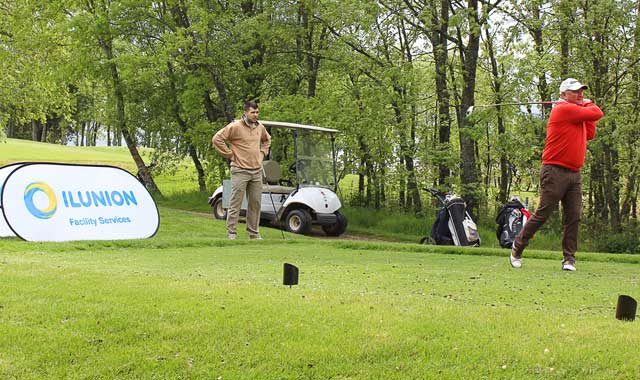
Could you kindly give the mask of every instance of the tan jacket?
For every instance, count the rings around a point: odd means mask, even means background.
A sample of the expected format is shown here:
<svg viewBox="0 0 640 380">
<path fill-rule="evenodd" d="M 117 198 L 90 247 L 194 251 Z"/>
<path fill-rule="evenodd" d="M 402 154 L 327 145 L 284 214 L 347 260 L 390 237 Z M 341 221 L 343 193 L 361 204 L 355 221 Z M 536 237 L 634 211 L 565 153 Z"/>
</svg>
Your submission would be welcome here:
<svg viewBox="0 0 640 380">
<path fill-rule="evenodd" d="M 268 153 L 271 142 L 271 137 L 263 125 L 259 123 L 256 127 L 250 127 L 241 120 L 236 120 L 217 132 L 212 139 L 212 143 L 215 149 L 224 157 L 231 160 L 231 165 L 243 169 L 258 169 L 262 167 L 262 162 L 264 158 Z M 230 148 L 226 145 L 229 144 Z"/>
</svg>

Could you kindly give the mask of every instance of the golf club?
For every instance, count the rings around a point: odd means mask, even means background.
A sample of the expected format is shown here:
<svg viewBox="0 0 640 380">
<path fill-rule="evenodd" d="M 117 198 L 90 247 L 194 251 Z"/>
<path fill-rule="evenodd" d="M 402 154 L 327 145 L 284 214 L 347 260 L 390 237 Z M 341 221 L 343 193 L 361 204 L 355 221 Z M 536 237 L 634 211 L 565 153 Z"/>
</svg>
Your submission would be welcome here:
<svg viewBox="0 0 640 380">
<path fill-rule="evenodd" d="M 265 183 L 270 197 L 274 212 L 274 218 L 276 218 L 277 214 L 277 212 L 271 190 L 270 185 L 269 183 Z M 262 166 L 262 171 L 264 179 L 265 178 L 267 178 L 266 172 L 264 168 L 264 166 Z M 284 232 L 283 232 L 281 228 L 280 227 L 282 239 L 285 240 Z"/>
<path fill-rule="evenodd" d="M 475 108 L 483 108 L 503 106 L 520 105 L 543 104 L 541 105 L 550 104 L 555 104 L 560 103 L 557 101 L 539 101 L 535 102 L 515 102 L 503 103 L 493 104 L 479 105 L 471 106 L 467 109 L 466 114 L 467 117 L 472 113 Z"/>
</svg>

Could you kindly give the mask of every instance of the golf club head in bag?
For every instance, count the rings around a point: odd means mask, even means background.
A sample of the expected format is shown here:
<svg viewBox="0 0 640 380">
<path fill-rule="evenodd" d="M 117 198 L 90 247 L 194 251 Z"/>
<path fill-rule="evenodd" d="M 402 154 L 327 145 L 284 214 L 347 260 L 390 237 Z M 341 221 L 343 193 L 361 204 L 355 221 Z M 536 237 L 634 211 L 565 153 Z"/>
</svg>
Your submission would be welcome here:
<svg viewBox="0 0 640 380">
<path fill-rule="evenodd" d="M 466 204 L 463 199 L 453 194 L 448 194 L 446 201 L 446 207 L 449 214 L 449 225 L 455 245 L 462 246 L 480 246 L 480 237 L 477 228 L 477 226 L 466 210 Z"/>
</svg>

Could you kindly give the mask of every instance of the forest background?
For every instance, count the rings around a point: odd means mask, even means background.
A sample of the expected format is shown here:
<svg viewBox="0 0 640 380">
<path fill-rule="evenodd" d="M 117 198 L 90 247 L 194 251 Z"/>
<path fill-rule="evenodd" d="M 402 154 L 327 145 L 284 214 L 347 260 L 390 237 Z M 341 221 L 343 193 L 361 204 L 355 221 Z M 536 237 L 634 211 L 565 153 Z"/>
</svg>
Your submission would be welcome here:
<svg viewBox="0 0 640 380">
<path fill-rule="evenodd" d="M 571 76 L 590 86 L 585 95 L 601 107 L 606 116 L 599 122 L 596 139 L 590 143 L 583 172 L 584 222 L 593 233 L 635 234 L 637 230 L 640 158 L 638 119 L 640 102 L 640 1 L 620 0 L 567 1 L 347 0 L 156 0 L 0 0 L 0 139 L 8 137 L 61 144 L 127 146 L 147 187 L 161 196 L 138 147 L 153 148 L 157 170 L 168 170 L 187 158 L 197 173 L 199 191 L 207 195 L 228 173 L 227 163 L 210 148 L 211 135 L 238 116 L 245 100 L 259 101 L 263 119 L 318 125 L 342 130 L 337 142 L 340 176 L 358 176 L 344 201 L 354 206 L 422 214 L 427 200 L 423 187 L 436 187 L 462 194 L 475 217 L 493 218 L 496 207 L 519 191 L 535 195 L 549 106 L 508 106 L 476 109 L 468 115 L 470 105 L 557 100 L 560 81 Z"/>
</svg>

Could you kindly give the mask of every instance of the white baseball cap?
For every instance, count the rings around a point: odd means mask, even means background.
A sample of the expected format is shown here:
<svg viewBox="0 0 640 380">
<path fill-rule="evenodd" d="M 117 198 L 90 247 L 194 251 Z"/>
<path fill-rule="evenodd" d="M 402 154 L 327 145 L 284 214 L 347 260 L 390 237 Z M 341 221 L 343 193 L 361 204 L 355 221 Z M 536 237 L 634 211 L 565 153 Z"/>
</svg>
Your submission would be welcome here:
<svg viewBox="0 0 640 380">
<path fill-rule="evenodd" d="M 575 91 L 581 89 L 586 89 L 589 87 L 588 86 L 581 84 L 577 79 L 571 78 L 567 78 L 562 82 L 560 86 L 559 91 L 561 94 L 566 91 L 569 90 Z"/>
</svg>

